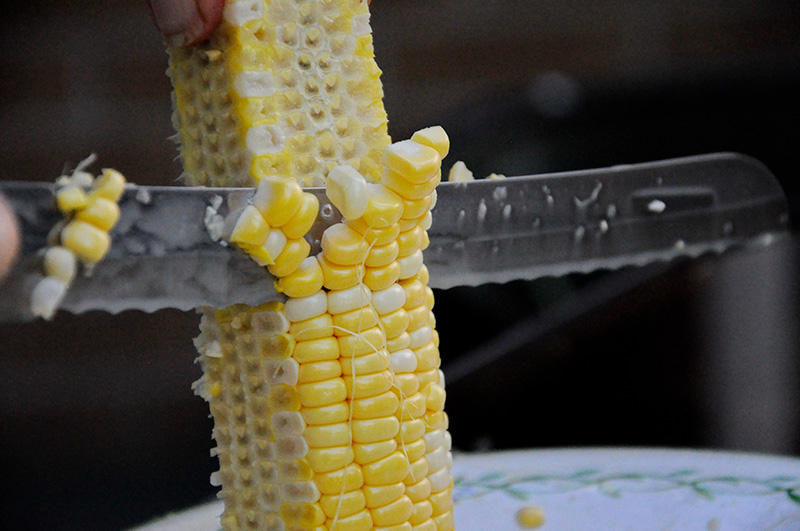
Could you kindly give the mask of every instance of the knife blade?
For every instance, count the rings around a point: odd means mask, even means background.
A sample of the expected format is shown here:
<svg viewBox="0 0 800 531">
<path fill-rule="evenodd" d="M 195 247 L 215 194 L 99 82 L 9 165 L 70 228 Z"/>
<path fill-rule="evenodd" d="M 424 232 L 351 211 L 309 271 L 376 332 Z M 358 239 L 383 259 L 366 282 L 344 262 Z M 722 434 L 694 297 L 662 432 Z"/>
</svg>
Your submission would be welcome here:
<svg viewBox="0 0 800 531">
<path fill-rule="evenodd" d="M 766 244 L 788 233 L 789 219 L 786 197 L 775 177 L 760 161 L 735 153 L 719 153 L 655 162 L 579 171 L 440 184 L 425 256 L 433 288 L 494 283 L 640 265 L 656 261 L 723 251 L 734 245 L 752 242 Z M 252 197 L 253 189 L 129 185 L 120 202 L 121 218 L 111 234 L 113 244 L 106 258 L 88 274 L 76 277 L 60 307 L 74 313 L 98 309 L 114 313 L 129 309 L 152 311 L 167 307 L 186 310 L 202 306 L 222 307 L 236 303 L 252 305 L 285 298 L 275 291 L 270 275 L 234 246 L 224 246 L 214 235 L 223 217 Z M 41 274 L 41 256 L 50 232 L 62 217 L 55 209 L 51 184 L 5 181 L 0 186 L 20 218 L 23 238 L 22 256 L 0 289 L 0 321 L 30 320 L 30 294 Z M 316 253 L 323 230 L 342 219 L 321 188 L 306 188 L 320 199 L 320 215 L 307 238 Z"/>
</svg>

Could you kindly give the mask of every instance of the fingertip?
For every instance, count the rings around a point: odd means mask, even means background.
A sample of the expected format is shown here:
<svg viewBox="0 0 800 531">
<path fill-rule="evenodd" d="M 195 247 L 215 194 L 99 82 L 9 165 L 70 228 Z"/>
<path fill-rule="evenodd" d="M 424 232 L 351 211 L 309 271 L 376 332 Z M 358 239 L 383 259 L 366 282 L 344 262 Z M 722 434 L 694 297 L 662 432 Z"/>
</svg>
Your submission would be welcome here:
<svg viewBox="0 0 800 531">
<path fill-rule="evenodd" d="M 9 272 L 19 252 L 20 246 L 20 236 L 18 223 L 16 217 L 8 203 L 2 195 L 0 195 L 0 281 Z"/>
<path fill-rule="evenodd" d="M 157 27 L 164 36 L 169 46 L 187 46 L 200 43 L 208 39 L 221 22 L 224 8 L 224 0 L 148 0 L 153 19 Z"/>
</svg>

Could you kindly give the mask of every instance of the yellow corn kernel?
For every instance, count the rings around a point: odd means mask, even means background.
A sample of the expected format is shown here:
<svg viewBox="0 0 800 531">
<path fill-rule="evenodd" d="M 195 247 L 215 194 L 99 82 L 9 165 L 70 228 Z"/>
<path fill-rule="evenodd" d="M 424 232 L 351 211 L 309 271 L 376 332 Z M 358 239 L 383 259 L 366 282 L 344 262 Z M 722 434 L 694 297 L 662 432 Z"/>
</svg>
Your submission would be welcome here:
<svg viewBox="0 0 800 531">
<path fill-rule="evenodd" d="M 352 440 L 350 427 L 347 422 L 341 422 L 343 423 L 307 426 L 303 436 L 309 447 L 314 448 L 337 446 L 341 446 L 350 444 Z"/>
<path fill-rule="evenodd" d="M 439 531 L 451 531 L 455 529 L 455 522 L 452 509 L 446 512 L 433 518 Z"/>
<path fill-rule="evenodd" d="M 100 261 L 106 254 L 110 246 L 110 238 L 108 233 L 86 222 L 78 220 L 73 220 L 66 225 L 62 230 L 61 235 L 61 242 L 62 246 L 71 251 L 80 259 L 85 262 L 91 264 Z"/>
<path fill-rule="evenodd" d="M 354 456 L 352 446 L 348 446 L 321 448 L 313 448 L 309 449 L 305 457 L 316 474 L 320 474 L 335 471 L 342 469 L 353 462 Z"/>
<path fill-rule="evenodd" d="M 369 397 L 379 395 L 392 388 L 394 384 L 392 374 L 388 371 L 382 371 L 377 373 L 363 375 L 349 376 L 343 376 L 344 382 L 347 388 L 347 397 L 351 399 L 354 397 Z"/>
<path fill-rule="evenodd" d="M 413 419 L 422 417 L 429 407 L 426 394 L 422 392 L 417 392 L 412 395 L 407 397 L 402 401 L 400 409 L 400 418 L 403 420 Z"/>
<path fill-rule="evenodd" d="M 126 181 L 123 175 L 116 170 L 107 168 L 102 170 L 101 175 L 96 178 L 93 184 L 91 192 L 92 195 L 102 197 L 114 202 L 118 202 L 123 194 Z"/>
<path fill-rule="evenodd" d="M 373 528 L 371 516 L 367 510 L 362 510 L 362 511 L 353 515 L 343 518 L 336 519 L 335 527 L 332 519 L 326 520 L 326 527 L 340 531 L 369 531 Z"/>
<path fill-rule="evenodd" d="M 280 278 L 278 282 L 281 290 L 284 294 L 290 297 L 306 297 L 321 290 L 323 286 L 323 272 L 318 261 L 315 257 L 307 257 L 295 271 L 286 276 Z"/>
<path fill-rule="evenodd" d="M 431 342 L 424 346 L 413 350 L 417 358 L 417 371 L 423 371 L 438 368 L 441 363 L 438 348 Z"/>
<path fill-rule="evenodd" d="M 449 138 L 444 129 L 440 126 L 433 126 L 415 132 L 411 137 L 412 140 L 429 147 L 433 148 L 438 152 L 440 160 L 445 158 L 449 152 L 450 146 Z"/>
<path fill-rule="evenodd" d="M 247 205 L 243 210 L 237 219 L 234 226 L 229 241 L 239 244 L 258 246 L 264 243 L 267 238 L 270 228 L 261 213 L 252 205 Z"/>
<path fill-rule="evenodd" d="M 307 425 L 317 425 L 338 423 L 349 419 L 350 413 L 349 405 L 345 402 L 341 402 L 330 405 L 310 408 L 306 407 L 302 408 L 301 413 Z"/>
<path fill-rule="evenodd" d="M 339 360 L 330 360 L 328 361 L 321 361 L 309 363 L 304 363 L 299 366 L 298 375 L 298 384 L 320 381 L 341 376 L 342 372 Z"/>
<path fill-rule="evenodd" d="M 371 246 L 368 254 L 365 260 L 364 265 L 368 267 L 379 267 L 387 265 L 394 261 L 399 255 L 399 246 L 396 240 L 385 245 L 379 246 Z"/>
<path fill-rule="evenodd" d="M 403 213 L 403 201 L 398 195 L 381 184 L 369 184 L 367 188 L 368 195 L 366 208 L 361 217 L 367 226 L 378 228 L 389 226 L 399 221 Z"/>
<path fill-rule="evenodd" d="M 332 263 L 340 265 L 353 265 L 361 263 L 365 260 L 368 249 L 368 244 L 362 235 L 352 229 L 349 225 L 342 223 L 338 223 L 329 227 L 324 232 L 321 240 L 322 254 L 325 259 Z"/>
<path fill-rule="evenodd" d="M 407 231 L 399 233 L 397 238 L 398 248 L 398 256 L 401 257 L 409 256 L 419 249 L 423 240 L 424 231 L 418 226 L 415 227 Z"/>
<path fill-rule="evenodd" d="M 418 279 L 410 279 L 399 282 L 400 284 L 406 292 L 406 301 L 403 307 L 407 310 L 411 310 L 424 304 L 426 295 L 425 284 Z"/>
<path fill-rule="evenodd" d="M 296 459 L 296 460 L 277 462 L 277 469 L 279 477 L 285 482 L 292 482 L 309 481 L 313 480 L 314 475 L 313 471 L 307 461 L 303 459 Z"/>
<path fill-rule="evenodd" d="M 303 193 L 300 206 L 296 213 L 286 222 L 279 227 L 287 239 L 296 239 L 301 238 L 306 235 L 313 225 L 319 212 L 319 201 L 315 195 L 311 193 Z"/>
<path fill-rule="evenodd" d="M 433 178 L 440 166 L 440 156 L 437 150 L 410 139 L 396 142 L 386 148 L 384 152 L 383 163 L 389 169 L 402 175 L 408 182 L 416 184 L 426 182 Z"/>
<path fill-rule="evenodd" d="M 362 465 L 362 469 L 365 485 L 388 485 L 396 483 L 403 480 L 407 476 L 409 467 L 407 459 L 403 453 L 398 450 L 384 458 L 369 464 Z"/>
<path fill-rule="evenodd" d="M 342 335 L 338 337 L 340 355 L 344 358 L 349 358 L 379 351 L 384 347 L 385 341 L 384 333 L 378 326 L 356 333 L 346 332 Z"/>
<path fill-rule="evenodd" d="M 387 338 L 386 343 L 386 350 L 391 353 L 393 353 L 398 351 L 409 347 L 410 343 L 410 336 L 406 331 L 396 337 L 392 338 Z"/>
<path fill-rule="evenodd" d="M 314 362 L 333 361 L 337 361 L 339 357 L 339 345 L 335 338 L 330 336 L 298 341 L 295 345 L 293 353 L 293 358 L 302 364 Z"/>
<path fill-rule="evenodd" d="M 419 502 L 414 503 L 413 507 L 412 514 L 409 518 L 409 523 L 415 526 L 421 524 L 430 518 L 433 513 L 433 508 L 431 502 L 427 500 L 424 500 Z"/>
<path fill-rule="evenodd" d="M 339 360 L 341 370 L 344 375 L 361 374 L 368 374 L 381 371 L 389 368 L 389 357 L 386 351 L 382 350 L 359 356 Z"/>
<path fill-rule="evenodd" d="M 351 401 L 352 415 L 353 419 L 369 419 L 383 417 L 396 414 L 400 401 L 393 392 L 389 391 L 374 396 L 357 398 Z"/>
<path fill-rule="evenodd" d="M 377 526 L 387 526 L 400 524 L 408 520 L 413 511 L 413 504 L 407 496 L 403 495 L 398 499 L 384 506 L 372 509 L 370 511 L 372 515 L 373 523 Z"/>
<path fill-rule="evenodd" d="M 51 246 L 46 251 L 43 260 L 43 268 L 46 275 L 57 279 L 68 284 L 73 280 L 77 273 L 77 262 L 75 254 L 71 251 L 61 246 Z"/>
<path fill-rule="evenodd" d="M 428 411 L 423 417 L 424 424 L 431 430 L 447 427 L 447 418 L 446 414 L 442 411 Z M 401 427 L 401 433 L 402 431 L 402 425 Z"/>
<path fill-rule="evenodd" d="M 433 199 L 433 195 L 427 195 L 419 199 L 410 199 L 405 197 L 401 197 L 404 207 L 403 214 L 401 219 L 418 219 L 430 210 Z"/>
<path fill-rule="evenodd" d="M 397 239 L 399 232 L 399 225 L 397 223 L 382 227 L 370 227 L 362 217 L 354 220 L 347 220 L 345 224 L 361 236 L 363 240 L 371 246 L 381 246 L 389 244 Z M 366 258 L 366 252 L 362 258 L 363 262 Z"/>
<path fill-rule="evenodd" d="M 396 525 L 386 526 L 381 526 L 373 527 L 374 531 L 414 531 L 413 526 L 408 522 L 404 522 Z"/>
<path fill-rule="evenodd" d="M 429 481 L 426 477 L 421 480 L 411 485 L 406 484 L 406 489 L 405 493 L 413 502 L 417 503 L 429 499 L 431 492 L 431 486 Z"/>
<path fill-rule="evenodd" d="M 351 166 L 343 165 L 332 168 L 327 177 L 326 194 L 331 202 L 339 211 L 345 219 L 357 219 L 366 211 L 368 199 L 367 183 L 364 177 Z"/>
<path fill-rule="evenodd" d="M 404 175 L 391 170 L 386 170 L 383 174 L 381 183 L 388 188 L 396 193 L 403 198 L 409 200 L 421 200 L 430 195 L 441 182 L 441 172 L 436 172 L 434 176 L 427 181 L 417 184 L 409 182 Z M 404 213 L 404 217 L 410 217 Z"/>
<path fill-rule="evenodd" d="M 269 272 L 276 277 L 281 277 L 286 276 L 295 271 L 308 256 L 310 251 L 310 244 L 303 238 L 288 240 L 284 248 L 275 260 L 274 264 L 268 266 Z"/>
<path fill-rule="evenodd" d="M 400 430 L 396 438 L 401 445 L 411 443 L 422 438 L 426 431 L 426 427 L 429 429 L 436 429 L 429 426 L 426 422 L 426 415 L 423 415 L 423 417 L 409 420 L 405 420 L 401 422 Z"/>
<path fill-rule="evenodd" d="M 378 316 L 374 309 L 368 306 L 364 306 L 350 311 L 333 315 L 333 324 L 335 328 L 334 335 L 346 335 L 351 332 L 356 333 L 361 330 L 364 330 L 375 327 L 378 323 Z"/>
<path fill-rule="evenodd" d="M 452 509 L 453 507 L 453 501 L 452 494 L 448 489 L 431 495 L 430 500 L 435 514 L 441 514 Z"/>
<path fill-rule="evenodd" d="M 439 383 L 440 379 L 440 372 L 438 368 L 428 369 L 430 370 L 419 371 L 414 374 L 418 379 L 420 386 L 424 387 L 427 383 Z"/>
<path fill-rule="evenodd" d="M 410 333 L 417 330 L 422 327 L 431 326 L 430 319 L 430 310 L 424 304 L 408 310 L 407 311 L 409 317 L 408 332 Z"/>
<path fill-rule="evenodd" d="M 299 398 L 299 402 L 305 407 L 315 407 L 326 406 L 343 401 L 348 397 L 348 390 L 342 377 L 322 381 L 297 385 L 297 394 Z"/>
<path fill-rule="evenodd" d="M 392 437 L 392 439 L 369 443 L 354 443 L 353 446 L 355 458 L 355 462 L 361 465 L 367 464 L 383 458 L 394 452 L 398 447 L 397 443 Z"/>
<path fill-rule="evenodd" d="M 407 442 L 402 445 L 402 448 L 409 460 L 409 462 L 414 462 L 426 455 L 426 444 L 424 438 L 420 438 L 415 441 L 411 442 Z"/>
<path fill-rule="evenodd" d="M 420 386 L 420 381 L 419 376 L 415 373 L 395 374 L 395 380 L 398 392 L 402 394 L 402 396 L 411 396 L 419 390 Z"/>
<path fill-rule="evenodd" d="M 432 410 L 437 411 L 443 411 L 446 397 L 446 392 L 439 384 L 429 384 L 424 388 L 423 392 L 426 398 L 427 407 Z"/>
<path fill-rule="evenodd" d="M 303 194 L 301 187 L 293 180 L 275 176 L 265 176 L 259 182 L 251 204 L 259 211 L 270 226 L 277 227 L 287 223 L 300 208 Z"/>
<path fill-rule="evenodd" d="M 286 246 L 287 240 L 281 229 L 268 229 L 265 240 L 260 245 L 239 244 L 248 254 L 252 258 L 261 266 L 266 266 L 273 265 L 278 257 Z"/>
<path fill-rule="evenodd" d="M 304 321 L 292 322 L 290 326 L 289 333 L 299 342 L 303 342 L 318 339 L 327 338 L 333 335 L 334 332 L 331 315 L 327 313 Z M 320 343 L 313 346 L 316 349 L 324 346 L 326 349 L 330 349 L 330 344 Z M 310 361 L 320 361 L 319 359 L 307 360 Z M 338 342 L 336 355 L 338 357 Z M 310 344 L 305 347 L 312 347 Z M 325 351 L 330 354 L 330 350 Z"/>
<path fill-rule="evenodd" d="M 379 318 L 387 338 L 394 338 L 406 331 L 409 325 L 409 314 L 405 309 L 402 308 L 390 313 L 382 315 Z"/>
<path fill-rule="evenodd" d="M 331 290 L 342 290 L 350 288 L 358 284 L 364 273 L 364 267 L 362 264 L 352 265 L 342 265 L 334 264 L 329 261 L 321 254 L 316 257 L 320 264 L 323 275 L 323 284 L 326 289 Z"/>
<path fill-rule="evenodd" d="M 320 499 L 320 505 L 328 518 L 334 518 L 335 515 L 341 518 L 345 518 L 363 510 L 366 506 L 364 494 L 361 490 L 353 490 L 342 494 L 324 495 Z"/>
<path fill-rule="evenodd" d="M 358 443 L 373 443 L 393 439 L 399 432 L 400 422 L 394 415 L 381 418 L 373 419 L 357 419 L 352 421 L 352 434 L 353 442 Z"/>
<path fill-rule="evenodd" d="M 81 209 L 75 212 L 75 219 L 87 222 L 105 231 L 110 231 L 119 219 L 120 211 L 118 204 L 112 200 L 99 196 L 90 196 L 87 200 L 85 206 Z"/>
<path fill-rule="evenodd" d="M 363 283 L 373 291 L 381 291 L 395 284 L 402 274 L 402 267 L 396 260 L 383 267 L 367 267 L 364 274 Z"/>
<path fill-rule="evenodd" d="M 423 457 L 413 462 L 409 465 L 409 472 L 404 481 L 407 484 L 412 485 L 418 482 L 419 480 L 428 476 L 429 466 L 427 459 Z"/>
<path fill-rule="evenodd" d="M 363 474 L 360 466 L 354 464 L 350 464 L 338 469 L 323 473 L 317 473 L 314 480 L 320 492 L 325 495 L 339 495 L 342 491 L 347 492 L 357 489 L 362 489 L 363 485 Z"/>
</svg>

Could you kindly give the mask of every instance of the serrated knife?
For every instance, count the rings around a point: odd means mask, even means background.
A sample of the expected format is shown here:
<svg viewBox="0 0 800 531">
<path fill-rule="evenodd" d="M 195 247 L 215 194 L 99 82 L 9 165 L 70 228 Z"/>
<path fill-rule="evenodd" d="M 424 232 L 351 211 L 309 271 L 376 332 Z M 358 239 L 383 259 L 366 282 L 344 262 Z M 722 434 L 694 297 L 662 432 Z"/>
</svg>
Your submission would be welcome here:
<svg viewBox="0 0 800 531">
<path fill-rule="evenodd" d="M 783 190 L 771 172 L 757 160 L 738 154 L 720 153 L 655 162 L 589 170 L 440 184 L 425 256 L 433 288 L 474 285 L 623 267 L 725 250 L 734 245 L 770 242 L 789 232 L 788 206 Z M 281 300 L 268 273 L 235 247 L 216 242 L 208 220 L 219 219 L 253 195 L 253 189 L 129 185 L 120 202 L 121 218 L 111 234 L 113 244 L 106 258 L 89 274 L 76 277 L 60 307 L 74 313 L 98 309 L 114 313 L 129 309 L 152 311 L 163 308 L 190 309 L 201 306 L 223 307 L 236 303 L 255 305 L 271 300 Z M 20 219 L 23 239 L 22 256 L 0 288 L 0 321 L 31 320 L 30 299 L 32 288 L 42 278 L 41 257 L 51 230 L 62 219 L 54 205 L 52 184 L 3 181 L 0 186 Z M 320 188 L 308 188 L 320 198 L 320 214 L 308 238 L 317 250 L 323 229 L 342 219 Z"/>
</svg>

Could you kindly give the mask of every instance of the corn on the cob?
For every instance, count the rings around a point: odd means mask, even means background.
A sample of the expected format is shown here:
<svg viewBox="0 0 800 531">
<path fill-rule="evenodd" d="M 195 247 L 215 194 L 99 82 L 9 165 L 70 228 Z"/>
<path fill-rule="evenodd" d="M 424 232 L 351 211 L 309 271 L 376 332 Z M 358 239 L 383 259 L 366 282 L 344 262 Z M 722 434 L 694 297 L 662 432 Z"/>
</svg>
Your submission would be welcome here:
<svg viewBox="0 0 800 531">
<path fill-rule="evenodd" d="M 212 477 L 226 503 L 221 525 L 227 529 L 445 530 L 453 528 L 450 443 L 431 292 L 422 256 L 442 160 L 450 145 L 441 127 L 422 130 L 410 140 L 389 145 L 379 72 L 374 62 L 367 4 L 356 0 L 229 0 L 221 28 L 200 48 L 170 50 L 170 67 L 186 182 L 209 185 L 258 185 L 254 199 L 230 219 L 228 237 L 268 269 L 289 300 L 256 308 L 203 309 L 198 347 L 204 372 L 195 389 L 210 403 L 221 470 Z M 327 185 L 328 196 L 346 219 L 324 231 L 319 255 L 309 256 L 311 246 L 303 237 L 316 217 L 318 204 L 300 185 Z"/>
</svg>

